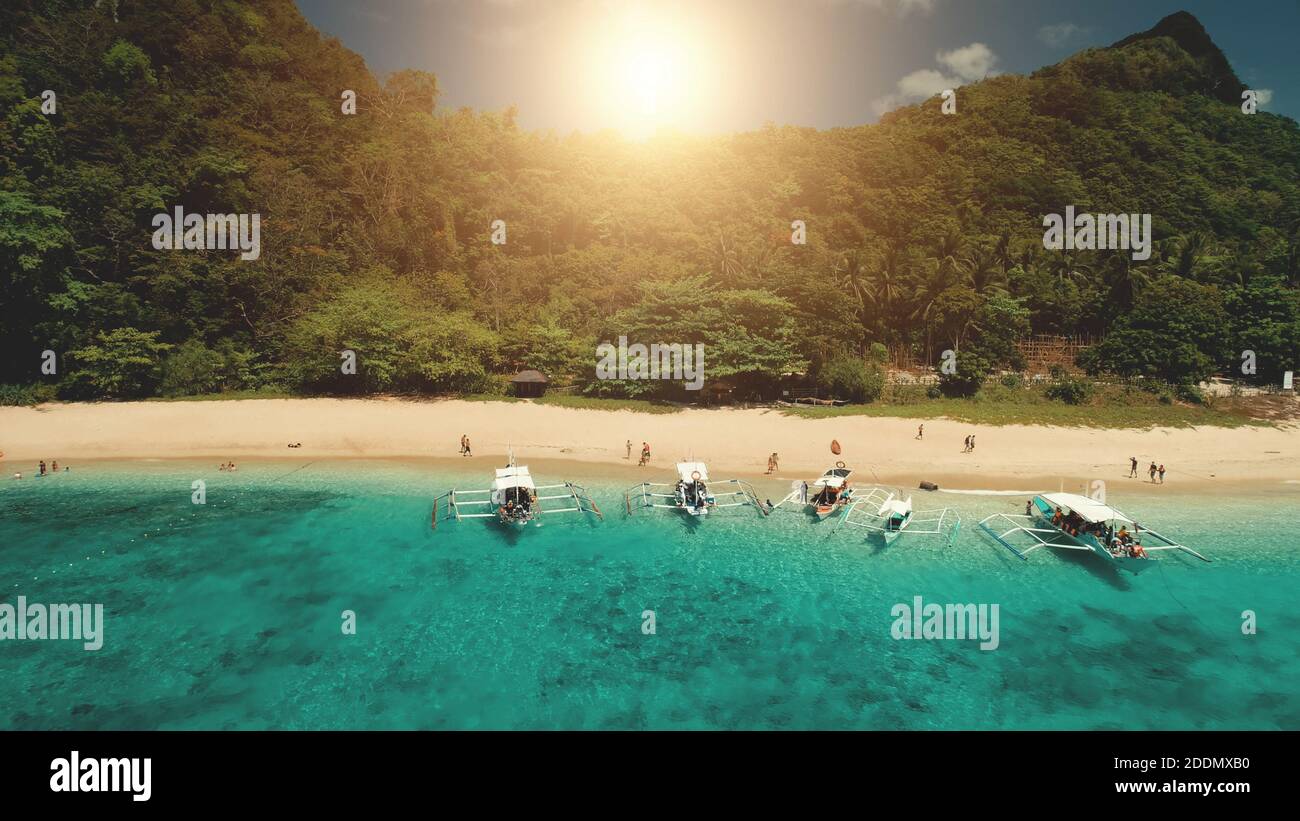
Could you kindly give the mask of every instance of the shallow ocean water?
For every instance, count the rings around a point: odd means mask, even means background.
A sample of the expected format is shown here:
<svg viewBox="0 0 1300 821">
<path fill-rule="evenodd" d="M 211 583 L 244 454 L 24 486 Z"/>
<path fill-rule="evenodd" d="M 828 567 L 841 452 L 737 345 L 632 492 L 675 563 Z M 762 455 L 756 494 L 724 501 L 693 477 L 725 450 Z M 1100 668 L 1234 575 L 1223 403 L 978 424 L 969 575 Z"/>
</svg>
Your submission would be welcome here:
<svg viewBox="0 0 1300 821">
<path fill-rule="evenodd" d="M 1037 552 L 1025 563 L 984 537 L 974 523 L 992 512 L 1023 512 L 1024 497 L 916 493 L 917 507 L 958 507 L 964 527 L 951 547 L 911 536 L 883 549 L 853 531 L 781 511 L 766 521 L 749 509 L 728 510 L 694 527 L 673 512 L 624 516 L 621 483 L 606 479 L 586 482 L 607 517 L 603 524 L 562 517 L 512 536 L 480 520 L 429 526 L 430 498 L 452 486 L 482 486 L 481 476 L 394 462 L 262 463 L 225 475 L 208 466 L 171 462 L 120 462 L 0 485 L 0 602 L 103 602 L 106 620 L 104 647 L 88 653 L 78 641 L 0 641 L 0 729 L 631 728 L 1087 729 L 1299 728 L 1300 707 L 1300 547 L 1295 536 L 1300 487 L 1282 487 L 1261 497 L 1129 496 L 1113 488 L 1110 502 L 1215 559 L 1211 564 L 1170 553 L 1142 577 L 1118 575 L 1094 556 Z M 983 652 L 976 641 L 894 640 L 891 607 L 920 595 L 925 602 L 999 604 L 1000 647 Z M 207 505 L 191 504 L 191 480 L 207 481 Z M 356 611 L 357 635 L 341 633 L 343 610 Z M 1242 635 L 1244 610 L 1257 613 L 1258 634 Z M 644 610 L 656 612 L 656 634 L 642 633 Z"/>
</svg>

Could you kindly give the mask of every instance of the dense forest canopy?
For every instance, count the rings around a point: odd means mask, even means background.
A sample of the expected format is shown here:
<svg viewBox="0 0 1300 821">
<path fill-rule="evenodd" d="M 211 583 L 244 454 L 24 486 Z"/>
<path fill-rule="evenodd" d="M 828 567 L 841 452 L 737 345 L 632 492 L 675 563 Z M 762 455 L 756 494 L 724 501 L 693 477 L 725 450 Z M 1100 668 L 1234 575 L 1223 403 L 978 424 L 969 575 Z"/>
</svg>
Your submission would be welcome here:
<svg viewBox="0 0 1300 821">
<path fill-rule="evenodd" d="M 662 136 L 634 143 L 612 133 L 559 135 L 517 129 L 513 113 L 442 109 L 436 77 L 414 70 L 376 80 L 357 55 L 311 28 L 289 0 L 15 0 L 0 15 L 0 384 L 51 383 L 66 398 L 174 395 L 266 387 L 333 392 L 494 390 L 496 375 L 527 366 L 609 392 L 637 387 L 592 385 L 596 343 L 626 335 L 642 342 L 705 343 L 709 373 L 760 389 L 790 371 L 842 371 L 844 356 L 903 346 L 933 364 L 950 348 L 975 376 L 1015 363 L 1011 335 L 1048 332 L 1104 338 L 1081 363 L 1090 369 L 1188 382 L 1240 366 L 1242 350 L 1255 351 L 1259 379 L 1273 380 L 1300 361 L 1300 128 L 1286 117 L 1241 111 L 1241 83 L 1194 17 L 1181 13 L 1109 48 L 1090 49 L 1029 76 L 1001 75 L 957 89 L 957 114 L 943 114 L 938 98 L 888 114 L 876 125 L 828 130 L 775 126 L 727 137 Z M 1069 205 L 1082 213 L 1151 213 L 1155 248 L 1147 261 L 1122 251 L 1046 251 L 1042 218 Z M 152 219 L 178 206 L 190 213 L 261 214 L 260 254 L 156 250 Z M 339 373 L 339 351 L 358 352 L 357 379 Z M 807 244 L 790 242 L 795 219 L 807 225 Z M 47 349 L 57 355 L 57 374 L 41 372 Z M 344 90 L 356 91 L 356 114 L 344 113 Z M 505 221 L 506 243 L 490 241 L 496 220 Z"/>
</svg>

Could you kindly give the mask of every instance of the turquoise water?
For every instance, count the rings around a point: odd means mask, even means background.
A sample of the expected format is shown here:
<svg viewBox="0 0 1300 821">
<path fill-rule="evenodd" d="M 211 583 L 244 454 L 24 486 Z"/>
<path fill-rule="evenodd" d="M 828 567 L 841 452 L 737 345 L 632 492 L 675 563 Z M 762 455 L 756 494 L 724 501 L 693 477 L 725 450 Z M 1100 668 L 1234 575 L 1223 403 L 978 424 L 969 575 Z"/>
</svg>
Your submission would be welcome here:
<svg viewBox="0 0 1300 821">
<path fill-rule="evenodd" d="M 482 478 L 398 463 L 262 464 L 228 474 L 192 464 L 132 462 L 84 467 L 55 477 L 0 483 L 0 602 L 103 602 L 106 620 L 104 648 L 90 653 L 73 641 L 0 641 L 0 729 L 621 728 L 872 728 L 876 729 L 1057 728 L 1300 728 L 1300 553 L 1291 534 L 1300 512 L 1300 486 L 1281 486 L 1261 499 L 1130 496 L 1112 488 L 1111 501 L 1159 530 L 1177 534 L 1215 559 L 1211 565 L 1170 555 L 1141 577 L 1119 576 L 1089 555 L 1035 553 L 1027 564 L 986 540 L 973 523 L 991 512 L 1023 512 L 1024 497 L 918 495 L 918 506 L 955 505 L 966 523 L 952 547 L 906 538 L 887 549 L 789 512 L 763 520 L 752 511 L 726 512 L 692 528 L 671 512 L 624 517 L 620 482 L 588 482 L 608 521 L 553 520 L 512 537 L 481 521 L 429 525 L 430 497 L 454 485 L 481 486 Z M 982 652 L 975 641 L 899 641 L 891 638 L 891 608 L 920 594 L 926 602 L 999 604 L 1000 647 Z M 191 480 L 207 480 L 207 505 L 191 505 Z M 1242 635 L 1241 612 L 1257 612 L 1258 635 Z M 342 635 L 343 610 L 357 613 L 357 635 Z M 656 634 L 642 634 L 642 610 L 656 613 Z"/>
</svg>

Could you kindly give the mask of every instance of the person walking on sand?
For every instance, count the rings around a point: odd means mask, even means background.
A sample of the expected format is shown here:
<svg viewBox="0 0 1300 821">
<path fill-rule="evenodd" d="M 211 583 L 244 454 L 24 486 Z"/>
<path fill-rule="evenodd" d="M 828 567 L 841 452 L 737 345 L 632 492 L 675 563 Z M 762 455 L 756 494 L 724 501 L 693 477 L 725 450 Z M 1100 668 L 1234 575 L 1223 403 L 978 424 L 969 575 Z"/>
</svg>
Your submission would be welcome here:
<svg viewBox="0 0 1300 821">
<path fill-rule="evenodd" d="M 1129 478 L 1137 478 L 1138 474 L 1138 461 L 1135 456 L 1130 456 L 1130 464 L 1131 462 Z"/>
<path fill-rule="evenodd" d="M 968 435 L 964 440 L 964 444 L 963 453 L 969 452 L 971 448 L 971 437 Z"/>
<path fill-rule="evenodd" d="M 918 425 L 918 429 L 916 439 L 923 440 L 924 424 Z"/>
<path fill-rule="evenodd" d="M 1164 483 L 1164 478 L 1166 470 L 1164 465 L 1162 463 L 1158 469 L 1159 481 L 1160 485 Z"/>
<path fill-rule="evenodd" d="M 1156 463 L 1152 461 L 1149 467 L 1149 476 L 1152 483 L 1156 483 L 1156 474 L 1158 469 Z"/>
<path fill-rule="evenodd" d="M 638 463 L 639 466 L 643 466 L 647 464 L 650 458 L 651 450 L 650 452 L 650 447 L 647 443 L 643 441 L 640 459 Z"/>
<path fill-rule="evenodd" d="M 461 455 L 464 457 L 472 457 L 472 452 L 470 438 L 466 435 L 462 435 L 461 445 L 462 445 Z"/>
<path fill-rule="evenodd" d="M 626 440 L 626 452 L 625 459 L 630 460 L 630 456 L 633 445 L 630 439 Z"/>
<path fill-rule="evenodd" d="M 970 449 L 973 453 L 975 446 L 975 436 L 973 433 L 970 437 L 969 444 Z"/>
</svg>

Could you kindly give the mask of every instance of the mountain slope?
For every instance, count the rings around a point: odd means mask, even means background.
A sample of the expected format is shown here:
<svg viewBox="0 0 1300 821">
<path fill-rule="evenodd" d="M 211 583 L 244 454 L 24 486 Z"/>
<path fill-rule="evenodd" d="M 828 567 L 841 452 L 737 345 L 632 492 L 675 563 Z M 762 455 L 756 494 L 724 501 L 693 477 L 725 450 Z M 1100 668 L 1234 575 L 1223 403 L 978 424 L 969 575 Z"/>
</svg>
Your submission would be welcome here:
<svg viewBox="0 0 1300 821">
<path fill-rule="evenodd" d="M 0 9 L 0 344 L 17 354 L 0 360 L 0 383 L 31 383 L 42 350 L 59 353 L 60 375 L 43 378 L 67 396 L 149 395 L 271 386 L 334 391 L 490 389 L 493 373 L 525 366 L 589 381 L 592 345 L 632 328 L 668 341 L 707 342 L 726 355 L 713 360 L 736 380 L 766 387 L 776 375 L 880 342 L 932 361 L 944 348 L 977 342 L 988 323 L 1019 327 L 1006 312 L 1024 310 L 1028 330 L 1099 335 L 1128 326 L 1167 275 L 1189 281 L 1198 293 L 1188 304 L 1234 305 L 1236 325 L 1214 340 L 1189 341 L 1212 367 L 1228 367 L 1242 346 L 1264 351 L 1271 376 L 1300 345 L 1293 299 L 1300 245 L 1300 134 L 1294 121 L 1266 113 L 1244 116 L 1226 89 L 1238 82 L 1195 18 L 1178 14 L 1108 49 L 1091 49 L 1027 76 L 1003 75 L 959 89 L 959 115 L 944 116 L 935 99 L 888 114 L 879 125 L 825 131 L 787 127 L 717 138 L 661 137 L 642 146 L 606 134 L 564 137 L 519 131 L 511 114 L 437 110 L 438 82 L 429 74 L 404 71 L 380 83 L 353 52 L 313 31 L 288 0 L 188 0 L 155 4 L 22 1 Z M 1082 211 L 1152 213 L 1158 251 L 1144 264 L 1115 253 L 1048 254 L 1042 248 L 1042 217 L 1070 205 Z M 262 252 L 254 262 L 220 251 L 178 253 L 151 248 L 152 217 L 180 204 L 188 211 L 262 214 Z M 358 380 L 339 377 L 338 350 L 366 350 Z M 1254 339 L 1249 320 L 1269 305 L 1281 305 L 1268 339 Z M 58 114 L 41 114 L 40 91 L 58 90 Z M 358 91 L 358 114 L 341 113 L 342 89 Z M 789 243 L 794 219 L 808 223 L 808 245 Z M 488 241 L 498 218 L 509 226 L 505 246 Z"/>
</svg>

